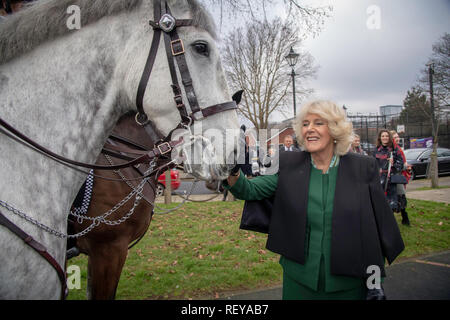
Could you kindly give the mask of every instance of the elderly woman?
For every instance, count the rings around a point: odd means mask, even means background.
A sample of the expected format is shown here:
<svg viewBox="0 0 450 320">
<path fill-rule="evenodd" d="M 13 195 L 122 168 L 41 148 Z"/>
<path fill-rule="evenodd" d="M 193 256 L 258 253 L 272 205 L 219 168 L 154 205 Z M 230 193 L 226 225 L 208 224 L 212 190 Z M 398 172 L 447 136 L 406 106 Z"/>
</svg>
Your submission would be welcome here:
<svg viewBox="0 0 450 320">
<path fill-rule="evenodd" d="M 283 299 L 365 299 L 368 291 L 366 281 L 369 276 L 368 267 L 379 268 L 381 276 L 385 278 L 384 261 L 386 257 L 390 265 L 405 247 L 396 222 L 380 185 L 379 170 L 375 159 L 348 152 L 351 141 L 352 125 L 346 118 L 344 111 L 331 102 L 325 101 L 316 101 L 304 105 L 296 120 L 295 131 L 300 143 L 306 151 L 281 153 L 278 174 L 268 176 L 261 176 L 248 181 L 239 171 L 236 175 L 228 177 L 226 187 L 238 198 L 248 200 L 259 200 L 274 197 L 274 200 L 266 248 L 281 255 L 280 262 L 283 268 Z"/>
</svg>

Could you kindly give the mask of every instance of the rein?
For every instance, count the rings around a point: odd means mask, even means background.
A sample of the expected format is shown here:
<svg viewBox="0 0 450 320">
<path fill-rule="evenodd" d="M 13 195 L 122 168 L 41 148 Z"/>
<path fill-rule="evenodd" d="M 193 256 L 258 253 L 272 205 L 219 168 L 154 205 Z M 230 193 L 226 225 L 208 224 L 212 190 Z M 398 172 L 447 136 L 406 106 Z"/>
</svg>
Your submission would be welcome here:
<svg viewBox="0 0 450 320">
<path fill-rule="evenodd" d="M 63 163 L 86 168 L 100 170 L 115 170 L 143 163 L 148 163 L 154 158 L 171 152 L 173 148 L 181 144 L 183 141 L 182 137 L 177 141 L 164 142 L 158 145 L 150 151 L 146 152 L 142 152 L 140 156 L 124 164 L 111 166 L 105 166 L 86 163 L 75 161 L 57 154 L 37 143 L 7 123 L 7 122 L 0 118 L 0 125 L 16 137 L 35 149 L 41 152 L 48 157 L 55 159 Z"/>
<path fill-rule="evenodd" d="M 34 250 L 46 260 L 55 270 L 60 280 L 62 286 L 61 291 L 61 298 L 65 298 L 68 293 L 66 283 L 66 277 L 65 273 L 62 268 L 52 255 L 49 254 L 44 246 L 28 234 L 18 227 L 4 216 L 0 210 L 0 225 L 2 225 L 8 229 L 13 233 L 23 240 L 26 244 Z"/>
</svg>

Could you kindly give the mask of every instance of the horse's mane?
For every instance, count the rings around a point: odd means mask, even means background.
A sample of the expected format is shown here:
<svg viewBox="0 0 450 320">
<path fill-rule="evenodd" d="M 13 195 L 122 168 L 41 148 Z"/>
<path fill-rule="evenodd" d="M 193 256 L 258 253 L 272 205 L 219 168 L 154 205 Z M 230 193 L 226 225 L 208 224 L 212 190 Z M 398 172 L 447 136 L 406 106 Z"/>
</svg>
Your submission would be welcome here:
<svg viewBox="0 0 450 320">
<path fill-rule="evenodd" d="M 126 11 L 131 11 L 140 5 L 143 0 L 38 0 L 24 6 L 25 8 L 0 22 L 0 64 L 4 63 L 13 58 L 30 51 L 45 41 L 51 40 L 64 35 L 70 32 L 74 32 L 67 27 L 66 22 L 69 16 L 66 11 L 69 6 L 74 5 L 80 7 L 82 27 L 97 21 L 106 16 L 111 16 Z M 211 18 L 196 0 L 187 0 L 189 6 L 193 15 L 194 25 L 201 27 L 208 31 L 214 37 L 216 37 L 214 23 Z"/>
</svg>

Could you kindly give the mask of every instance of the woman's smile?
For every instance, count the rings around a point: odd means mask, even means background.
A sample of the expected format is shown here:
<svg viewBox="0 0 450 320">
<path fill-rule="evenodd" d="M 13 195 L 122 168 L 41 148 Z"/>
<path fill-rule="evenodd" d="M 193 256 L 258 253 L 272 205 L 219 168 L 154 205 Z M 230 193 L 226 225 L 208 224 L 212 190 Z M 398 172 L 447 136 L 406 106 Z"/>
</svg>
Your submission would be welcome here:
<svg viewBox="0 0 450 320">
<path fill-rule="evenodd" d="M 327 121 L 323 119 L 318 115 L 314 114 L 308 114 L 303 121 L 302 126 L 302 134 L 304 138 L 305 142 L 305 148 L 311 153 L 322 152 L 329 149 L 333 145 L 332 138 L 329 132 L 328 125 Z"/>
</svg>

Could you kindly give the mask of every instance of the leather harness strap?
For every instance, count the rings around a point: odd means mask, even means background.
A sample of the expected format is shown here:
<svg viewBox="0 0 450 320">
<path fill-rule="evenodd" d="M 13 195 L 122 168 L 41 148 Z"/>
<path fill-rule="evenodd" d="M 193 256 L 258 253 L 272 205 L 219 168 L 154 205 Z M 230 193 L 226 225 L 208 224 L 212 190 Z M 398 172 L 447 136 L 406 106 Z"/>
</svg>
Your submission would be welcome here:
<svg viewBox="0 0 450 320">
<path fill-rule="evenodd" d="M 183 136 L 177 141 L 173 141 L 165 142 L 156 146 L 153 150 L 149 151 L 142 155 L 126 163 L 118 165 L 110 166 L 105 166 L 85 163 L 72 160 L 57 154 L 42 146 L 26 136 L 16 129 L 11 126 L 6 122 L 2 119 L 0 119 L 0 125 L 25 142 L 46 155 L 48 157 L 56 159 L 65 163 L 73 165 L 92 169 L 101 170 L 115 170 L 135 165 L 141 163 L 148 163 L 154 158 L 161 155 L 169 153 L 173 148 L 179 145 L 183 142 Z"/>
<path fill-rule="evenodd" d="M 160 42 L 161 30 L 154 30 L 154 33 L 150 50 L 139 84 L 137 93 L 136 102 L 136 106 L 138 112 L 136 116 L 136 122 L 141 125 L 145 125 L 148 121 L 148 117 L 144 110 L 143 104 L 143 100 L 146 89 L 152 70 L 157 54 L 159 42 Z M 159 20 L 159 16 L 161 8 L 161 4 L 160 1 L 154 1 L 154 17 Z"/>
<path fill-rule="evenodd" d="M 172 81 L 172 86 L 175 103 L 181 117 L 181 124 L 191 124 L 194 122 L 221 112 L 237 109 L 236 101 L 231 101 L 207 107 L 208 108 L 200 108 L 193 85 L 185 55 L 185 47 L 177 32 L 177 27 L 193 26 L 193 19 L 175 19 L 171 14 L 170 9 L 166 1 L 162 7 L 160 1 L 156 1 L 154 7 L 154 17 L 155 21 L 148 21 L 154 31 L 150 52 L 144 71 L 139 84 L 137 99 L 138 112 L 136 116 L 136 122 L 146 127 L 148 118 L 145 114 L 143 106 L 143 101 L 145 90 L 147 86 L 152 67 L 155 59 L 159 44 L 161 32 L 164 32 L 164 38 L 166 54 Z M 181 80 L 191 111 L 189 115 L 183 102 L 181 88 L 179 84 L 175 66 L 174 59 L 176 60 Z"/>
<path fill-rule="evenodd" d="M 34 250 L 46 260 L 48 261 L 50 265 L 54 268 L 61 282 L 61 296 L 64 300 L 67 294 L 66 277 L 65 273 L 62 268 L 56 260 L 49 254 L 44 246 L 40 243 L 34 239 L 28 234 L 18 227 L 4 216 L 0 210 L 0 225 L 2 225 L 8 229 L 13 233 L 23 240 L 26 244 Z"/>
</svg>

